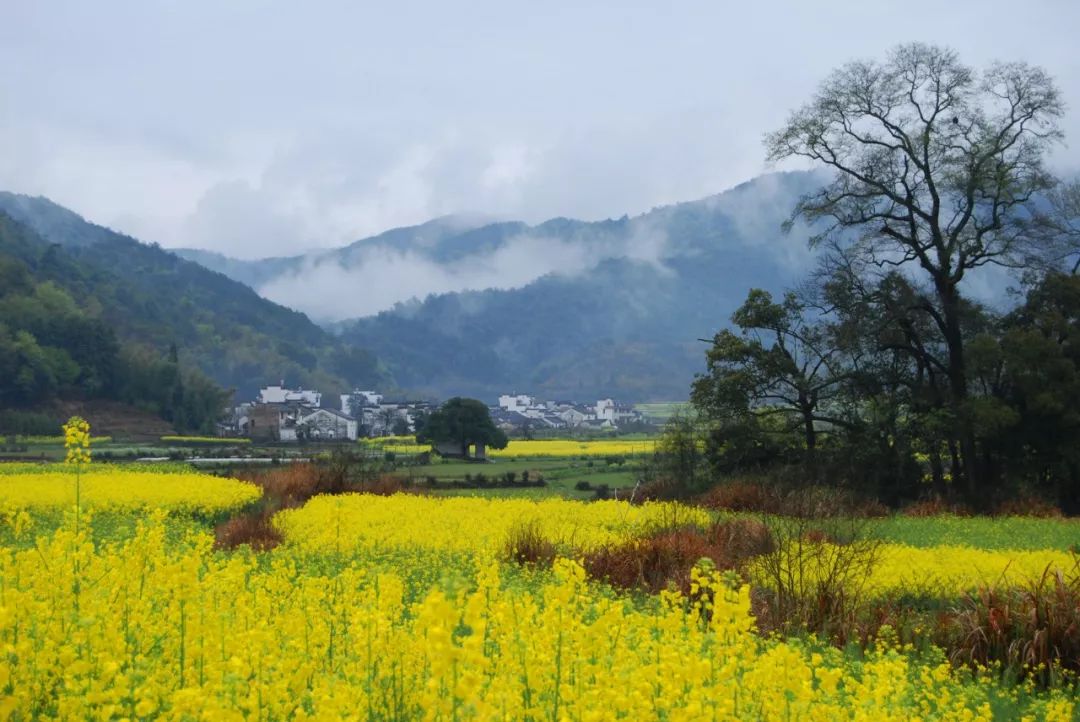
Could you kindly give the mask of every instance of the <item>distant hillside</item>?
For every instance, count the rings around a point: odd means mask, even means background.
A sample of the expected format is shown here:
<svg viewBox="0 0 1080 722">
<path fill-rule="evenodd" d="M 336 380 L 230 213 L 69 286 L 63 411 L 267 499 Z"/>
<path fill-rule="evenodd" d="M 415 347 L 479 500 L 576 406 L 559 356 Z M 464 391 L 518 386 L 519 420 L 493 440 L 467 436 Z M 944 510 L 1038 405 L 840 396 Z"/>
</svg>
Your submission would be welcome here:
<svg viewBox="0 0 1080 722">
<path fill-rule="evenodd" d="M 516 389 L 575 399 L 611 395 L 634 401 L 685 399 L 693 374 L 702 369 L 706 340 L 721 328 L 752 286 L 778 292 L 801 279 L 813 259 L 807 247 L 807 229 L 780 230 L 800 195 L 818 188 L 828 178 L 807 171 L 766 175 L 705 199 L 657 208 L 638 216 L 594 222 L 557 218 L 536 225 L 449 217 L 363 239 L 343 248 L 287 258 L 241 261 L 197 250 L 181 253 L 252 286 L 264 296 L 306 312 L 346 342 L 375 352 L 402 388 L 444 397 L 462 393 L 492 400 L 499 392 Z"/>
<path fill-rule="evenodd" d="M 452 257 L 454 245 L 461 245 L 461 236 L 484 224 L 480 219 L 461 216 L 446 216 L 415 226 L 392 229 L 378 235 L 357 241 L 345 247 L 291 256 L 248 260 L 232 258 L 216 252 L 200 249 L 180 248 L 171 250 L 178 256 L 193 261 L 252 287 L 258 289 L 280 278 L 298 274 L 313 266 L 328 264 L 350 267 L 362 265 L 365 253 L 378 250 L 391 250 L 397 252 L 431 253 L 440 260 L 448 260 Z"/>
<path fill-rule="evenodd" d="M 766 176 L 709 199 L 660 208 L 641 216 L 595 223 L 558 219 L 531 228 L 522 224 L 494 224 L 441 239 L 428 255 L 448 262 L 483 258 L 524 236 L 545 239 L 553 246 L 601 250 L 583 255 L 592 265 L 542 276 L 520 288 L 449 293 L 399 305 L 375 316 L 334 324 L 344 340 L 370 348 L 382 358 L 402 386 L 443 395 L 463 393 L 490 399 L 501 391 L 527 390 L 553 397 L 584 398 L 611 395 L 634 401 L 685 399 L 693 374 L 702 369 L 706 340 L 721 328 L 752 286 L 779 292 L 802 277 L 812 259 L 807 249 L 805 228 L 784 236 L 780 228 L 799 196 L 820 184 L 822 178 L 803 172 Z"/>
<path fill-rule="evenodd" d="M 328 393 L 354 385 L 388 385 L 388 378 L 372 354 L 358 347 L 346 345 L 309 320 L 305 315 L 268 301 L 243 284 L 161 249 L 93 224 L 46 199 L 0 192 L 0 255 L 10 255 L 29 267 L 37 281 L 53 281 L 114 330 L 121 342 L 163 353 L 175 344 L 181 361 L 200 369 L 216 382 L 249 398 L 261 384 L 284 379 L 291 384 L 313 385 Z"/>
</svg>

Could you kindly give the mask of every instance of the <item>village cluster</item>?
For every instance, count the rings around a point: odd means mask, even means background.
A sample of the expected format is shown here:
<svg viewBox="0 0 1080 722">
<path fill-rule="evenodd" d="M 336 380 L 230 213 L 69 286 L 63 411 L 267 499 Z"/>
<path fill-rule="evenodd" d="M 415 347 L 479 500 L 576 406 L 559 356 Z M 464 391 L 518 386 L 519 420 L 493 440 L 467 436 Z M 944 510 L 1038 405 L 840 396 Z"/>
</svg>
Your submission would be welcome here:
<svg viewBox="0 0 1080 722">
<path fill-rule="evenodd" d="M 317 440 L 355 440 L 359 438 L 412 434 L 436 405 L 430 401 L 388 398 L 372 390 L 359 390 L 339 395 L 337 407 L 323 404 L 323 394 L 315 390 L 286 388 L 284 382 L 261 389 L 256 399 L 236 406 L 229 419 L 219 425 L 221 435 L 249 437 L 253 440 L 291 442 Z M 644 422 L 643 416 L 630 405 L 619 403 L 609 398 L 586 404 L 564 401 L 545 401 L 526 394 L 504 394 L 499 397 L 497 406 L 490 407 L 492 419 L 497 426 L 508 433 L 520 434 L 549 429 L 581 429 L 614 430 L 629 424 Z"/>
</svg>

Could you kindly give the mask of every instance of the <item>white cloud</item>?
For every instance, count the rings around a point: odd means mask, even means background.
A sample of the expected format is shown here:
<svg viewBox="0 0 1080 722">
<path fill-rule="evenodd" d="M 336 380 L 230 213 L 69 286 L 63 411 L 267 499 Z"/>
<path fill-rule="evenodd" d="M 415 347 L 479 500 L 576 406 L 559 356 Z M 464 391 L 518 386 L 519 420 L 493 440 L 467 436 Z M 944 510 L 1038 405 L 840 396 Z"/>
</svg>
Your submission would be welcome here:
<svg viewBox="0 0 1080 722">
<path fill-rule="evenodd" d="M 899 7 L 842 0 L 821 5 L 773 1 L 738 5 L 687 1 L 631 6 L 593 3 L 528 7 L 488 0 L 468 5 L 407 2 L 375 6 L 324 0 L 267 7 L 255 2 L 102 5 L 61 0 L 48 3 L 13 3 L 0 26 L 0 188 L 46 195 L 91 219 L 169 246 L 202 246 L 244 257 L 285 254 L 342 244 L 396 226 L 419 223 L 435 216 L 471 211 L 535 222 L 557 215 L 597 220 L 715 193 L 763 171 L 761 135 L 807 98 L 830 69 L 856 56 L 879 56 L 892 44 L 915 39 L 952 44 L 970 64 L 1018 57 L 1048 67 L 1074 108 L 1080 95 L 1080 72 L 1072 29 L 1080 23 L 1080 4 L 1033 0 L 1020 12 L 1007 0 L 950 3 L 916 0 Z M 1064 123 L 1074 142 L 1054 163 L 1074 168 L 1080 155 L 1078 115 L 1071 111 Z M 972 13 L 1010 20 L 970 31 Z"/>
<path fill-rule="evenodd" d="M 348 268 L 333 260 L 310 259 L 295 273 L 279 277 L 258 289 L 261 295 L 284 305 L 303 311 L 320 320 L 339 320 L 373 314 L 414 298 L 423 299 L 428 295 L 455 291 L 517 288 L 548 274 L 576 275 L 587 272 L 605 259 L 624 257 L 662 267 L 666 236 L 640 226 L 627 239 L 603 239 L 593 243 L 579 243 L 533 235 L 523 235 L 512 238 L 494 251 L 473 254 L 452 263 L 440 263 L 423 254 L 380 246 L 363 250 Z"/>
</svg>

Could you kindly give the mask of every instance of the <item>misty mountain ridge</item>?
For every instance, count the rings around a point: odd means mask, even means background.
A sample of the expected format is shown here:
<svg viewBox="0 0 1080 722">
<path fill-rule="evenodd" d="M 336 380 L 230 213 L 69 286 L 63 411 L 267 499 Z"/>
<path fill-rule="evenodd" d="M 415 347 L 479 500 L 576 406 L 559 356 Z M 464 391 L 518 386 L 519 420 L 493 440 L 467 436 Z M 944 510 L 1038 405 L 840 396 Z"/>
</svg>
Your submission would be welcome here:
<svg viewBox="0 0 1080 722">
<path fill-rule="evenodd" d="M 826 179 L 819 173 L 793 172 L 765 175 L 709 198 L 655 208 L 638 216 L 592 222 L 558 218 L 534 225 L 504 220 L 471 227 L 452 217 L 384 233 L 337 250 L 250 264 L 262 274 L 259 293 L 319 318 L 345 342 L 373 350 L 405 390 L 442 397 L 463 394 L 489 399 L 511 388 L 555 397 L 582 398 L 611 395 L 634 401 L 684 399 L 694 374 L 702 368 L 706 339 L 724 326 L 751 286 L 778 292 L 798 281 L 812 262 L 805 226 L 783 234 L 782 226 L 800 196 L 819 187 Z M 266 275 L 271 262 L 283 273 Z"/>
<path fill-rule="evenodd" d="M 281 258 L 238 260 L 203 250 L 178 249 L 174 252 L 251 286 L 266 298 L 297 309 L 324 323 L 368 316 L 442 293 L 520 288 L 549 274 L 575 276 L 592 270 L 604 261 L 622 258 L 651 264 L 661 272 L 670 260 L 712 253 L 718 243 L 732 252 L 770 255 L 779 267 L 801 266 L 809 256 L 803 233 L 781 234 L 779 229 L 798 197 L 821 183 L 824 176 L 804 171 L 763 175 L 724 192 L 700 200 L 659 207 L 637 216 L 589 222 L 559 217 L 534 225 L 513 221 L 490 221 L 479 216 L 446 216 L 415 226 L 393 229 L 341 248 Z"/>
<path fill-rule="evenodd" d="M 213 323 L 235 324 L 239 319 L 206 320 L 181 334 L 201 366 L 222 383 L 247 389 L 277 368 L 273 376 L 332 386 L 369 380 L 417 394 L 445 397 L 462 394 L 490 400 L 506 389 L 530 390 L 549 396 L 576 398 L 616 396 L 629 401 L 682 399 L 702 365 L 706 339 L 724 326 L 751 286 L 779 292 L 799 280 L 812 260 L 804 227 L 785 235 L 780 228 L 799 197 L 823 183 L 821 174 L 797 172 L 765 175 L 709 198 L 657 208 L 637 216 L 590 222 L 558 217 L 535 225 L 455 215 L 388 231 L 341 248 L 290 257 L 244 261 L 205 251 L 168 252 L 113 233 L 43 199 L 0 196 L 0 206 L 93 265 L 104 259 L 140 294 L 172 295 L 172 302 L 212 315 L 243 310 L 244 333 L 205 331 Z M 296 310 L 320 320 L 325 332 Z M 154 335 L 159 344 L 173 330 Z"/>
</svg>

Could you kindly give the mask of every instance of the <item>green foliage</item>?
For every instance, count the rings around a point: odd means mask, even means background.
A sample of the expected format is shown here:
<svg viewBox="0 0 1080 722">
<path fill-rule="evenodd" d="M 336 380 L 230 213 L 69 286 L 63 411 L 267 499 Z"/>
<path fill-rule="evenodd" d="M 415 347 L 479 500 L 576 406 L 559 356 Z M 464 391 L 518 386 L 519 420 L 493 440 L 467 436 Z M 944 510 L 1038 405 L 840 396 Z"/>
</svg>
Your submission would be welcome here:
<svg viewBox="0 0 1080 722">
<path fill-rule="evenodd" d="M 923 496 L 966 496 L 969 504 L 985 507 L 1018 495 L 1044 498 L 1068 511 L 1080 510 L 1080 316 L 1080 276 L 1050 273 L 1031 283 L 1022 305 L 1002 316 L 968 301 L 960 303 L 961 335 L 968 384 L 965 398 L 958 406 L 948 392 L 946 344 L 927 295 L 909 280 L 892 273 L 871 281 L 840 267 L 824 277 L 816 307 L 831 310 L 812 314 L 791 295 L 778 305 L 765 293 L 755 290 L 731 319 L 739 331 L 720 331 L 707 354 L 708 371 L 693 384 L 692 401 L 711 428 L 705 450 L 715 476 L 765 470 L 787 480 L 849 485 L 894 505 Z M 964 457 L 978 467 L 979 496 L 955 484 Z M 972 447 L 966 454 L 958 441 L 957 428 L 971 430 Z"/>
<path fill-rule="evenodd" d="M 28 231 L 0 214 L 0 275 L 7 283 L 0 287 L 0 405 L 25 409 L 63 398 L 116 399 L 154 411 L 179 429 L 211 432 L 229 396 L 195 368 L 182 368 L 173 350 L 171 359 L 137 345 L 122 346 L 109 322 L 95 314 L 103 307 L 95 295 L 85 295 L 78 302 L 74 295 L 85 275 L 75 264 L 60 259 L 60 250 L 47 246 L 39 263 L 47 256 L 55 266 L 33 265 L 40 241 Z M 0 421 L 8 433 L 44 433 L 56 431 L 55 420 L 46 431 L 44 419 L 26 412 L 6 414 Z"/>
<path fill-rule="evenodd" d="M 344 344 L 302 315 L 266 300 L 247 287 L 168 252 L 92 224 L 44 199 L 0 193 L 0 278 L 10 298 L 0 310 L 0 319 L 18 317 L 40 346 L 53 346 L 58 335 L 71 339 L 65 347 L 84 373 L 75 383 L 81 387 L 97 384 L 106 389 L 110 379 L 92 363 L 95 357 L 112 358 L 113 354 L 95 344 L 95 339 L 161 355 L 174 345 L 183 368 L 197 368 L 223 387 L 236 389 L 243 398 L 252 397 L 261 386 L 281 379 L 333 393 L 359 386 L 386 385 L 389 381 L 373 354 Z M 56 391 L 64 385 L 62 358 L 45 359 L 31 347 L 21 353 L 33 357 L 33 372 L 27 371 L 26 384 Z M 86 318 L 78 324 L 69 322 L 79 311 Z"/>
<path fill-rule="evenodd" d="M 465 449 L 474 444 L 481 444 L 496 449 L 504 449 L 510 441 L 505 433 L 494 425 L 487 406 L 478 400 L 459 397 L 454 397 L 447 401 L 438 409 L 431 413 L 422 431 L 417 434 L 417 441 L 423 443 L 458 443 Z"/>
<path fill-rule="evenodd" d="M 9 408 L 0 409 L 0 435 L 7 436 L 11 435 L 24 436 L 53 436 L 62 423 L 60 419 L 50 414 Z"/>
<path fill-rule="evenodd" d="M 705 452 L 704 427 L 692 413 L 675 412 L 669 419 L 661 436 L 656 443 L 653 460 L 649 467 L 649 474 L 656 483 L 661 484 L 672 496 L 681 496 L 700 492 L 711 484 Z"/>
</svg>

